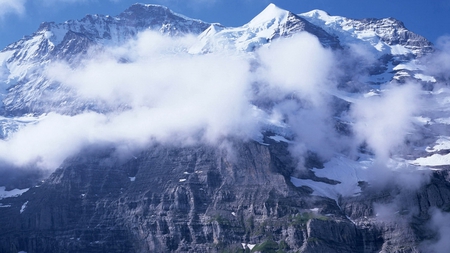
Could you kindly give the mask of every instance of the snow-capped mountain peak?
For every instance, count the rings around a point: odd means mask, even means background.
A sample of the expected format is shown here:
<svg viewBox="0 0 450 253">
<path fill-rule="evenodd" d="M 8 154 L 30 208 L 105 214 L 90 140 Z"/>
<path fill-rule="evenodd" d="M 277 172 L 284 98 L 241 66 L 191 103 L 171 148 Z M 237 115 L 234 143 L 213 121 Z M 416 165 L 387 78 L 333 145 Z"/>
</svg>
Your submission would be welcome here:
<svg viewBox="0 0 450 253">
<path fill-rule="evenodd" d="M 288 15 L 293 14 L 290 12 L 280 8 L 274 4 L 272 3 L 271 3 L 260 13 L 249 22 L 246 26 L 255 28 L 258 27 L 264 27 L 268 28 L 275 25 L 279 25 L 282 23 L 286 22 Z"/>
<path fill-rule="evenodd" d="M 340 48 L 339 42 L 336 37 L 327 33 L 321 28 L 312 24 L 305 19 L 291 12 L 280 8 L 273 4 L 269 4 L 262 12 L 246 24 L 240 27 L 217 29 L 217 25 L 203 32 L 200 36 L 201 40 L 196 46 L 191 49 L 190 53 L 208 52 L 227 49 L 227 50 L 252 51 L 273 40 L 280 37 L 289 37 L 301 31 L 305 31 L 316 36 L 325 47 Z"/>
</svg>

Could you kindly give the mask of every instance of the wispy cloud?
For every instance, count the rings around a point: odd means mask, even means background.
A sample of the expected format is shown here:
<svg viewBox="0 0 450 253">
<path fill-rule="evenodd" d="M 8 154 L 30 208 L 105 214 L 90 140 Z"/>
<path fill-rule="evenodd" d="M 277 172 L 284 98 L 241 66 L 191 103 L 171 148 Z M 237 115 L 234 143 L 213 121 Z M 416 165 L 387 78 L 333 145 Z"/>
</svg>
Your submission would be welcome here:
<svg viewBox="0 0 450 253">
<path fill-rule="evenodd" d="M 379 160 L 385 162 L 387 161 L 394 149 L 404 144 L 405 136 L 413 130 L 413 115 L 420 113 L 420 86 L 413 84 L 398 86 L 393 84 L 380 96 L 375 96 L 363 98 L 356 102 L 352 108 L 352 114 L 355 120 L 355 124 L 354 128 L 357 136 L 360 141 L 365 141 L 374 152 Z"/>
<path fill-rule="evenodd" d="M 27 12 L 26 5 L 28 1 L 29 0 L 0 0 L 0 18 L 4 18 L 5 16 L 10 14 L 17 15 L 22 15 L 26 13 Z M 46 6 L 53 6 L 53 7 L 57 4 L 84 4 L 89 3 L 98 2 L 98 0 L 32 0 Z M 108 2 L 119 2 L 122 0 L 108 0 Z"/>
<path fill-rule="evenodd" d="M 450 247 L 450 241 L 447 239 L 450 234 L 450 214 L 442 211 L 436 208 L 430 210 L 431 219 L 428 224 L 429 229 L 431 229 L 436 235 L 435 240 L 428 240 L 424 241 L 421 245 L 424 252 L 438 253 L 442 253 L 447 252 Z"/>
<path fill-rule="evenodd" d="M 25 11 L 25 6 L 26 0 L 0 0 L 0 18 L 3 18 L 5 15 L 10 14 L 22 15 Z"/>
<path fill-rule="evenodd" d="M 43 3 L 48 5 L 61 3 L 74 4 L 84 3 L 95 2 L 99 2 L 96 0 L 38 0 L 41 1 Z"/>
<path fill-rule="evenodd" d="M 51 114 L 36 124 L 27 126 L 12 136 L 9 140 L 0 142 L 0 154 L 2 159 L 19 166 L 30 164 L 53 170 L 68 156 L 75 154 L 85 146 L 105 144 L 135 148 L 143 147 L 151 142 L 187 144 L 200 142 L 217 144 L 229 137 L 244 139 L 256 138 L 260 134 L 262 122 L 269 118 L 274 119 L 279 114 L 278 121 L 287 120 L 292 124 L 300 154 L 302 148 L 324 152 L 333 148 L 323 148 L 320 143 L 330 140 L 334 132 L 327 100 L 326 90 L 333 89 L 333 83 L 326 79 L 333 63 L 333 53 L 322 47 L 317 38 L 306 33 L 282 40 L 270 47 L 261 49 L 258 55 L 261 64 L 258 70 L 253 69 L 252 63 L 255 59 L 250 55 L 243 53 L 232 54 L 221 52 L 202 55 L 191 55 L 185 50 L 195 43 L 196 37 L 171 38 L 148 30 L 123 46 L 110 48 L 93 54 L 78 67 L 74 68 L 65 63 L 53 64 L 46 72 L 48 77 L 75 92 L 80 100 L 108 105 L 113 110 L 107 113 L 86 112 L 73 116 Z M 278 101 L 285 98 L 292 98 L 274 107 L 259 108 L 253 103 L 266 99 Z M 257 93 L 254 86 L 261 83 Z"/>
<path fill-rule="evenodd" d="M 122 146 L 141 147 L 151 142 L 188 144 L 197 142 L 216 143 L 226 136 L 232 135 L 250 139 L 258 125 L 257 112 L 250 103 L 249 93 L 250 81 L 249 63 L 245 56 L 239 55 L 225 57 L 219 54 L 199 55 L 192 55 L 178 51 L 193 42 L 191 37 L 173 39 L 154 32 L 144 32 L 136 39 L 121 47 L 110 48 L 103 53 L 93 55 L 92 59 L 85 61 L 81 67 L 73 68 L 64 63 L 53 65 L 47 72 L 49 77 L 76 91 L 80 99 L 101 102 L 118 109 L 106 114 L 90 112 L 72 116 L 52 114 L 37 124 L 28 126 L 18 132 L 9 140 L 0 142 L 0 148 L 3 159 L 18 165 L 35 164 L 43 168 L 54 169 L 68 156 L 74 154 L 87 145 L 110 144 L 118 147 Z"/>
</svg>

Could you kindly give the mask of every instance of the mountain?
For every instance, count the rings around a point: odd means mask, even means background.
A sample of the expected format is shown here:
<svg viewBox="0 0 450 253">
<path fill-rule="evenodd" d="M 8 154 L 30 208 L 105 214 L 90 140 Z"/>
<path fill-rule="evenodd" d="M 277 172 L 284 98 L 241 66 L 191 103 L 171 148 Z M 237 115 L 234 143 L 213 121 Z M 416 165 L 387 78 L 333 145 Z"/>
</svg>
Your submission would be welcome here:
<svg viewBox="0 0 450 253">
<path fill-rule="evenodd" d="M 448 70 L 437 61 L 445 55 L 423 37 L 408 30 L 402 22 L 392 18 L 359 20 L 330 15 L 320 9 L 297 15 L 271 4 L 253 19 L 239 27 L 226 27 L 217 23 L 210 24 L 175 13 L 161 5 L 135 4 L 117 16 L 92 15 L 58 24 L 51 22 L 42 23 L 36 32 L 8 46 L 0 52 L 0 79 L 2 99 L 0 142 L 0 252 L 408 252 L 445 252 L 450 208 L 449 152 L 450 148 L 449 91 L 445 76 Z"/>
</svg>

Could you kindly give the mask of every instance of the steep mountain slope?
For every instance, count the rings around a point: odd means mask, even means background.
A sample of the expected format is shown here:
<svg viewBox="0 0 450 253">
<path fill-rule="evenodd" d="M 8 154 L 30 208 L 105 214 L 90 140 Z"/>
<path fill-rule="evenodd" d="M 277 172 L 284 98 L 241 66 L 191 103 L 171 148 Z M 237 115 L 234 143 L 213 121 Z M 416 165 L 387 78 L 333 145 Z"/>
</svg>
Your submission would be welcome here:
<svg viewBox="0 0 450 253">
<path fill-rule="evenodd" d="M 407 30 L 401 22 L 391 18 L 357 20 L 331 15 L 319 10 L 297 15 L 271 4 L 246 25 L 230 28 L 184 17 L 162 6 L 135 4 L 116 17 L 95 15 L 60 24 L 43 23 L 37 32 L 0 51 L 0 78 L 3 106 L 0 121 L 0 252 L 367 252 L 442 252 L 449 219 L 450 201 L 449 153 L 450 149 L 450 89 L 426 68 L 436 53 L 432 44 L 422 37 Z"/>
</svg>

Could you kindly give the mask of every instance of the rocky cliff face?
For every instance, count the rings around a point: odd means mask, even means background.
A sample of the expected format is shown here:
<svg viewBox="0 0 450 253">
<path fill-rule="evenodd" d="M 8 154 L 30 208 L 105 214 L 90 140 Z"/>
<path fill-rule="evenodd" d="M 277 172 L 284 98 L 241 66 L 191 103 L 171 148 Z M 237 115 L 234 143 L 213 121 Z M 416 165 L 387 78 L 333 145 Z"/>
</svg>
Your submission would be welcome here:
<svg viewBox="0 0 450 253">
<path fill-rule="evenodd" d="M 176 147 L 152 146 L 135 157 L 120 159 L 114 156 L 114 151 L 93 150 L 70 159 L 44 182 L 19 197 L 10 199 L 11 208 L 1 208 L 1 252 L 12 252 L 22 250 L 29 252 L 106 252 L 110 251 L 133 252 L 202 252 L 243 251 L 242 244 L 258 245 L 262 251 L 273 249 L 292 251 L 302 249 L 307 252 L 320 252 L 332 250 L 336 252 L 375 252 L 384 244 L 380 230 L 359 227 L 350 221 L 334 202 L 323 198 L 310 196 L 306 190 L 294 187 L 289 180 L 293 165 L 285 144 L 272 141 L 269 146 L 253 142 L 233 142 L 228 150 L 208 146 Z"/>
<path fill-rule="evenodd" d="M 268 140 L 269 146 L 253 142 L 232 141 L 228 149 L 207 146 L 175 147 L 155 145 L 134 156 L 118 158 L 111 149 L 93 149 L 70 159 L 39 186 L 31 189 L 19 197 L 1 200 L 11 208 L 0 208 L 0 222 L 1 230 L 0 252 L 93 252 L 243 252 L 253 246 L 253 251 L 270 252 L 276 251 L 289 252 L 419 252 L 419 242 L 432 237 L 423 222 L 429 218 L 429 210 L 433 207 L 444 208 L 450 206 L 450 185 L 447 172 L 435 172 L 428 185 L 400 197 L 406 200 L 394 220 L 380 221 L 376 219 L 372 203 L 389 203 L 397 196 L 391 192 L 374 193 L 369 190 L 359 197 L 342 199 L 339 204 L 329 199 L 311 196 L 306 188 L 293 187 L 289 179 L 294 169 L 286 143 Z"/>
</svg>

